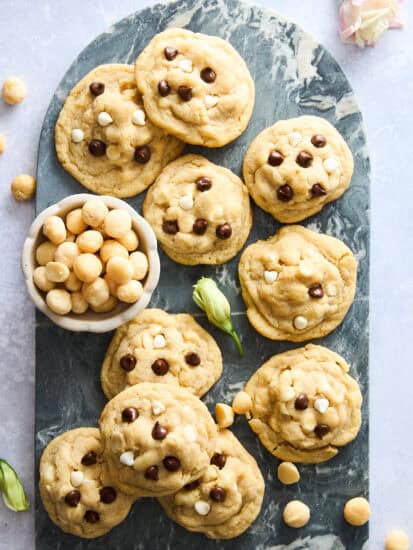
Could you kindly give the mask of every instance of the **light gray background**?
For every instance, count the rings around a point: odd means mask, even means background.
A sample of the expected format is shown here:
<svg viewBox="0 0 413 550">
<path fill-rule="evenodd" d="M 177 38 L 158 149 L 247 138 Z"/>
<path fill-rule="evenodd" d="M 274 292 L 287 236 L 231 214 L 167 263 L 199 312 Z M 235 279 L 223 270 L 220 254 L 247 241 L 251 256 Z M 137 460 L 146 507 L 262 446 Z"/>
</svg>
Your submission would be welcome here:
<svg viewBox="0 0 413 550">
<path fill-rule="evenodd" d="M 385 533 L 392 528 L 405 528 L 413 538 L 413 444 L 411 414 L 413 395 L 413 377 L 408 349 L 413 332 L 413 277 L 412 272 L 413 188 L 408 171 L 413 160 L 410 128 L 413 111 L 413 57 L 412 6 L 405 3 L 402 12 L 406 25 L 406 30 L 389 32 L 375 49 L 361 50 L 341 44 L 337 35 L 337 2 L 333 0 L 262 0 L 262 4 L 269 6 L 292 18 L 319 39 L 342 65 L 359 98 L 366 124 L 372 163 L 371 342 L 370 382 L 371 434 L 371 496 L 372 512 L 370 549 L 382 549 Z M 29 96 L 19 107 L 9 107 L 0 101 L 0 132 L 6 135 L 8 147 L 0 159 L 0 238 L 2 263 L 0 267 L 0 456 L 9 460 L 22 476 L 31 499 L 33 495 L 34 328 L 33 309 L 26 296 L 19 264 L 20 249 L 34 214 L 34 204 L 16 204 L 9 192 L 10 180 L 20 172 L 35 173 L 38 138 L 43 118 L 52 95 L 68 66 L 85 45 L 114 22 L 151 2 L 135 0 L 70 0 L 0 0 L 0 82 L 12 74 L 23 76 L 28 86 Z M 33 546 L 33 514 L 13 514 L 0 504 L 0 550 L 30 550 Z"/>
</svg>

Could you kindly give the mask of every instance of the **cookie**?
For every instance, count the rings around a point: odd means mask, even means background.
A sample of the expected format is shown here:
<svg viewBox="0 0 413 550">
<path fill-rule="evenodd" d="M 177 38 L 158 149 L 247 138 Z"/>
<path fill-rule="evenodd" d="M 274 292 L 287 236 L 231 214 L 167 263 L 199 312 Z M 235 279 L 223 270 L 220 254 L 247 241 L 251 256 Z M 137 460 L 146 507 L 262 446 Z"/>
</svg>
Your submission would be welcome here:
<svg viewBox="0 0 413 550">
<path fill-rule="evenodd" d="M 179 156 L 184 146 L 182 142 L 157 128 L 147 119 L 142 100 L 137 90 L 132 66 L 120 64 L 110 64 L 99 66 L 86 75 L 71 91 L 61 111 L 56 125 L 55 136 L 57 156 L 63 167 L 84 186 L 96 193 L 122 197 L 128 197 L 138 194 L 149 186 L 167 163 Z"/>
<path fill-rule="evenodd" d="M 311 231 L 300 226 L 287 226 L 265 241 L 259 241 L 247 247 L 241 257 L 239 265 L 239 277 L 248 318 L 253 327 L 262 335 L 273 340 L 286 340 L 298 342 L 327 335 L 341 323 L 354 299 L 357 273 L 357 263 L 350 249 L 338 239 Z"/>
<path fill-rule="evenodd" d="M 169 164 L 162 172 L 147 194 L 143 206 L 144 216 L 151 225 L 159 242 L 167 255 L 176 262 L 187 265 L 208 264 L 222 264 L 234 257 L 245 243 L 252 225 L 252 213 L 247 188 L 239 178 L 228 169 L 214 164 L 201 156 L 190 154 L 184 156 Z"/>
<path fill-rule="evenodd" d="M 255 459 L 250 455 L 235 436 L 228 430 L 220 430 L 218 436 L 215 449 L 215 453 L 207 470 L 199 479 L 189 484 L 173 495 L 160 498 L 159 501 L 170 518 L 188 530 L 203 533 L 209 538 L 222 539 L 227 539 L 239 536 L 254 522 L 260 511 L 264 492 L 264 480 Z"/>
<path fill-rule="evenodd" d="M 85 538 L 94 538 L 105 534 L 125 519 L 134 500 L 115 487 L 110 477 L 107 465 L 102 454 L 103 450 L 99 430 L 95 428 L 77 428 L 61 434 L 50 442 L 44 451 L 40 463 L 40 479 L 39 486 L 42 502 L 51 520 L 65 532 Z"/>
<path fill-rule="evenodd" d="M 217 37 L 193 32 L 185 29 L 168 29 L 154 37 L 136 60 L 136 77 L 139 90 L 142 94 L 148 116 L 154 124 L 188 143 L 210 147 L 220 147 L 234 140 L 244 131 L 252 114 L 255 93 L 253 80 L 243 59 L 228 42 Z"/>
<path fill-rule="evenodd" d="M 261 132 L 253 141 L 244 157 L 243 168 L 244 179 L 256 204 L 280 222 L 289 223 L 300 221 L 320 211 L 324 205 L 339 198 L 349 186 L 353 172 L 353 158 L 350 150 L 340 133 L 326 120 L 315 116 L 302 116 L 297 118 L 282 120 Z"/>
<path fill-rule="evenodd" d="M 104 393 L 110 399 L 128 387 L 141 382 L 155 382 L 181 386 L 197 396 L 204 395 L 222 374 L 222 358 L 220 350 L 215 341 L 189 314 L 169 314 L 159 309 L 146 309 L 134 319 L 118 328 L 107 351 L 102 367 L 101 380 Z"/>
<path fill-rule="evenodd" d="M 247 383 L 245 389 L 252 399 L 251 411 L 247 415 L 250 427 L 258 436 L 261 442 L 274 456 L 286 461 L 308 463 L 319 463 L 330 459 L 338 453 L 338 447 L 345 445 L 355 438 L 360 428 L 362 398 L 358 384 L 348 373 L 349 366 L 344 359 L 323 346 L 310 345 L 273 356 L 257 370 Z"/>
<path fill-rule="evenodd" d="M 205 405 L 188 391 L 177 386 L 153 383 L 141 383 L 128 388 L 113 398 L 105 407 L 100 418 L 100 426 L 105 448 L 105 453 L 111 474 L 120 488 L 132 496 L 161 496 L 175 492 L 186 484 L 198 479 L 207 467 L 214 449 L 217 430 L 211 415 Z"/>
</svg>

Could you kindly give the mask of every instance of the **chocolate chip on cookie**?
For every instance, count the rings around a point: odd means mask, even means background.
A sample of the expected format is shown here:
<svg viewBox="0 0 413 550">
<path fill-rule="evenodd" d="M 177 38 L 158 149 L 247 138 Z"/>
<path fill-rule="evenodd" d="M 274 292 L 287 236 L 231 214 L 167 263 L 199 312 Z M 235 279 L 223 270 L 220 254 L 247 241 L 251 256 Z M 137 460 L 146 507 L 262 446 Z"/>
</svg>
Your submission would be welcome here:
<svg viewBox="0 0 413 550">
<path fill-rule="evenodd" d="M 99 522 L 100 518 L 100 517 L 99 513 L 93 510 L 87 510 L 85 513 L 84 518 L 86 522 L 93 524 Z"/>
<path fill-rule="evenodd" d="M 68 492 L 65 496 L 65 501 L 68 506 L 75 507 L 79 504 L 81 496 L 81 492 L 77 490 L 73 490 Z"/>
<path fill-rule="evenodd" d="M 216 466 L 220 469 L 221 469 L 225 466 L 227 458 L 226 455 L 225 455 L 221 453 L 214 453 L 210 461 L 211 464 Z"/>
<path fill-rule="evenodd" d="M 145 471 L 144 477 L 149 480 L 156 481 L 158 481 L 159 477 L 159 467 L 156 465 L 150 465 Z"/>
<path fill-rule="evenodd" d="M 329 426 L 325 424 L 319 424 L 315 427 L 314 431 L 318 438 L 322 439 L 325 435 L 327 435 L 330 431 L 331 430 Z"/>
<path fill-rule="evenodd" d="M 304 410 L 308 408 L 309 402 L 308 397 L 306 394 L 302 393 L 298 395 L 295 401 L 295 409 L 300 410 Z"/>
<path fill-rule="evenodd" d="M 307 168 L 312 164 L 313 160 L 313 156 L 309 153 L 305 151 L 302 151 L 297 155 L 296 160 L 297 164 L 304 168 Z"/>
<path fill-rule="evenodd" d="M 122 356 L 120 360 L 120 365 L 122 369 L 128 372 L 132 371 L 135 368 L 136 364 L 136 358 L 131 354 L 127 354 L 123 356 Z"/>
<path fill-rule="evenodd" d="M 277 198 L 281 201 L 286 202 L 290 201 L 293 197 L 294 194 L 292 189 L 290 185 L 289 184 L 285 184 L 278 187 L 277 192 Z"/>
<path fill-rule="evenodd" d="M 309 293 L 310 297 L 319 299 L 323 297 L 324 295 L 323 289 L 321 284 L 319 283 L 311 285 L 308 290 L 308 295 Z"/>
<path fill-rule="evenodd" d="M 200 480 L 198 479 L 199 480 L 195 480 L 185 485 L 184 488 L 185 490 L 190 491 L 195 489 L 199 487 L 200 485 Z"/>
<path fill-rule="evenodd" d="M 105 89 L 105 84 L 104 84 L 101 82 L 92 82 L 89 87 L 90 91 L 94 96 L 98 96 L 104 93 Z"/>
<path fill-rule="evenodd" d="M 272 166 L 277 166 L 281 165 L 284 159 L 283 155 L 278 151 L 276 150 L 272 150 L 269 155 L 268 158 L 268 163 Z"/>
<path fill-rule="evenodd" d="M 170 47 L 166 47 L 164 48 L 164 52 L 165 58 L 169 61 L 175 59 L 178 54 L 178 50 L 176 48 Z"/>
<path fill-rule="evenodd" d="M 168 430 L 167 428 L 163 426 L 157 421 L 154 426 L 152 430 L 152 435 L 153 439 L 160 440 L 164 439 L 167 435 L 168 434 Z"/>
<path fill-rule="evenodd" d="M 127 407 L 129 408 L 125 408 L 122 412 L 122 419 L 124 422 L 131 423 L 135 421 L 138 417 L 139 413 L 137 409 L 133 407 Z"/>
<path fill-rule="evenodd" d="M 199 365 L 201 361 L 200 357 L 197 353 L 193 352 L 190 352 L 185 355 L 185 362 L 191 366 L 197 366 Z"/>
<path fill-rule="evenodd" d="M 162 228 L 164 232 L 168 234 L 174 235 L 179 232 L 179 228 L 177 220 L 165 220 L 162 225 Z"/>
<path fill-rule="evenodd" d="M 205 83 L 210 83 L 214 82 L 216 78 L 216 74 L 214 70 L 210 67 L 205 67 L 205 68 L 201 70 L 200 75 L 203 81 L 207 82 Z"/>
<path fill-rule="evenodd" d="M 91 466 L 97 463 L 97 456 L 96 452 L 92 451 L 90 451 L 84 455 L 81 460 L 82 465 L 87 466 Z"/>
<path fill-rule="evenodd" d="M 209 177 L 205 176 L 201 176 L 203 177 L 199 177 L 196 181 L 197 189 L 202 192 L 209 190 L 212 186 L 212 181 Z"/>
<path fill-rule="evenodd" d="M 180 86 L 179 86 L 177 91 L 180 98 L 184 101 L 190 101 L 192 98 L 192 87 L 190 86 L 182 85 Z"/>
<path fill-rule="evenodd" d="M 134 157 L 134 158 L 137 163 L 141 164 L 145 164 L 150 160 L 151 156 L 151 152 L 150 148 L 146 145 L 135 148 Z"/>
<path fill-rule="evenodd" d="M 170 87 L 167 81 L 165 80 L 160 80 L 158 84 L 158 90 L 159 94 L 163 97 L 166 97 L 170 92 Z"/>
<path fill-rule="evenodd" d="M 317 148 L 321 148 L 325 146 L 327 143 L 326 137 L 320 134 L 315 134 L 317 135 L 313 135 L 311 139 L 311 143 Z"/>
<path fill-rule="evenodd" d="M 312 197 L 314 198 L 318 197 L 325 196 L 327 193 L 323 186 L 321 184 L 317 183 L 312 185 L 310 192 Z"/>
<path fill-rule="evenodd" d="M 100 500 L 105 504 L 110 504 L 114 502 L 116 500 L 117 494 L 116 490 L 112 487 L 110 486 L 106 486 L 101 489 L 100 490 Z"/>
<path fill-rule="evenodd" d="M 216 233 L 217 237 L 224 240 L 230 238 L 232 234 L 232 229 L 230 224 L 226 223 L 225 223 L 221 225 L 219 225 L 216 229 Z"/>
<path fill-rule="evenodd" d="M 102 140 L 96 139 L 92 139 L 89 143 L 88 147 L 89 151 L 93 156 L 98 157 L 104 156 L 106 152 L 106 145 Z"/>
<path fill-rule="evenodd" d="M 210 498 L 215 502 L 221 503 L 225 501 L 226 495 L 226 490 L 220 487 L 217 487 L 212 489 L 211 490 L 209 494 Z"/>
<path fill-rule="evenodd" d="M 177 457 L 173 456 L 166 456 L 162 461 L 165 468 L 169 471 L 176 471 L 180 468 L 181 464 L 180 460 Z"/>
<path fill-rule="evenodd" d="M 152 363 L 151 367 L 154 373 L 159 376 L 164 376 L 169 370 L 169 364 L 165 359 L 161 358 L 159 358 Z"/>
<path fill-rule="evenodd" d="M 207 220 L 200 218 L 196 220 L 195 221 L 193 225 L 193 230 L 197 235 L 201 235 L 205 234 L 206 230 L 207 230 L 208 224 Z"/>
</svg>

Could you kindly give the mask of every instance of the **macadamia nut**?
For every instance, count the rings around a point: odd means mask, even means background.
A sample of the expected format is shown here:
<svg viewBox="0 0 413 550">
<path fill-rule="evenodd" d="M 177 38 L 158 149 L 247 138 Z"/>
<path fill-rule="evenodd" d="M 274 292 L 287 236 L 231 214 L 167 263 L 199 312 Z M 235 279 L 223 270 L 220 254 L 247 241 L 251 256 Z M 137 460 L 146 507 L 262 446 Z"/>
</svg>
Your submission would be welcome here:
<svg viewBox="0 0 413 550">
<path fill-rule="evenodd" d="M 346 521 L 350 524 L 354 526 L 361 526 L 368 522 L 370 517 L 370 506 L 368 501 L 363 497 L 357 497 L 347 501 L 344 507 L 344 517 Z"/>
<path fill-rule="evenodd" d="M 85 253 L 79 255 L 75 260 L 73 265 L 73 269 L 75 274 L 80 281 L 84 282 L 89 283 L 95 280 L 101 274 L 102 270 L 102 264 L 98 257 L 93 254 L 89 253 Z"/>
<path fill-rule="evenodd" d="M 67 280 L 70 273 L 69 269 L 66 264 L 59 262 L 54 261 L 46 263 L 46 275 L 49 280 L 56 283 L 61 283 Z"/>
<path fill-rule="evenodd" d="M 244 391 L 240 391 L 235 397 L 233 401 L 232 406 L 233 411 L 237 414 L 247 414 L 251 410 L 252 406 L 252 400 L 248 393 Z"/>
<path fill-rule="evenodd" d="M 234 421 L 234 414 L 232 408 L 228 405 L 222 403 L 218 403 L 215 407 L 215 415 L 217 423 L 219 428 L 226 428 L 232 425 Z"/>
<path fill-rule="evenodd" d="M 110 295 L 109 291 L 109 287 L 104 279 L 100 277 L 89 283 L 85 283 L 82 287 L 82 293 L 87 302 L 92 306 L 97 307 L 101 306 L 108 300 Z"/>
<path fill-rule="evenodd" d="M 46 265 L 49 262 L 55 260 L 55 253 L 57 249 L 56 245 L 49 241 L 45 241 L 38 246 L 35 254 L 37 263 L 42 266 Z"/>
<path fill-rule="evenodd" d="M 108 209 L 105 203 L 100 199 L 92 199 L 83 204 L 82 210 L 82 216 L 85 223 L 89 226 L 96 228 L 100 226 L 104 222 L 105 218 L 108 213 Z"/>
<path fill-rule="evenodd" d="M 80 292 L 73 292 L 71 296 L 72 304 L 72 312 L 76 314 L 83 314 L 89 308 L 88 303 L 83 296 L 84 295 Z"/>
<path fill-rule="evenodd" d="M 119 243 L 125 247 L 129 252 L 133 252 L 137 249 L 139 244 L 139 240 L 137 235 L 134 230 L 131 229 L 131 230 L 126 233 L 123 237 L 119 238 Z"/>
<path fill-rule="evenodd" d="M 83 232 L 87 229 L 88 225 L 84 222 L 82 214 L 82 209 L 78 208 L 69 212 L 66 216 L 66 226 L 69 231 L 75 235 L 77 235 Z"/>
<path fill-rule="evenodd" d="M 14 178 L 11 184 L 11 191 L 14 197 L 18 201 L 24 201 L 32 199 L 35 193 L 36 189 L 36 182 L 35 178 L 27 174 L 20 174 Z"/>
<path fill-rule="evenodd" d="M 2 91 L 2 96 L 4 101 L 10 105 L 14 105 L 19 103 L 26 97 L 27 93 L 27 89 L 25 83 L 20 78 L 12 76 L 6 79 L 3 84 Z"/>
<path fill-rule="evenodd" d="M 404 531 L 398 530 L 391 530 L 386 537 L 385 550 L 409 550 L 410 546 L 409 536 Z"/>
<path fill-rule="evenodd" d="M 135 251 L 130 256 L 130 261 L 133 267 L 133 279 L 142 280 L 146 276 L 148 269 L 148 260 L 145 254 L 140 251 Z"/>
<path fill-rule="evenodd" d="M 104 225 L 104 229 L 107 234 L 115 239 L 120 238 L 126 235 L 131 229 L 132 222 L 129 213 L 124 210 L 118 209 L 114 209 L 109 211 L 105 219 Z"/>
<path fill-rule="evenodd" d="M 66 229 L 65 225 L 63 221 L 60 217 L 56 216 L 51 216 L 46 219 L 43 225 L 43 232 L 46 237 L 53 243 L 57 245 L 65 241 L 66 237 Z"/>
<path fill-rule="evenodd" d="M 308 506 L 302 502 L 298 500 L 291 500 L 285 507 L 283 513 L 283 518 L 285 523 L 289 526 L 294 528 L 298 528 L 302 527 L 307 524 L 310 518 L 310 510 Z"/>
<path fill-rule="evenodd" d="M 80 253 L 78 247 L 76 243 L 72 242 L 65 241 L 59 245 L 56 249 L 54 256 L 55 261 L 63 263 L 70 269 L 72 269 L 74 261 Z"/>
<path fill-rule="evenodd" d="M 78 279 L 73 271 L 71 271 L 68 278 L 67 279 L 64 284 L 66 289 L 72 292 L 76 292 L 80 290 L 82 286 L 82 282 Z"/>
<path fill-rule="evenodd" d="M 103 243 L 103 238 L 100 232 L 95 230 L 88 230 L 78 235 L 76 243 L 81 251 L 84 252 L 94 253 L 98 251 L 101 247 Z"/>
<path fill-rule="evenodd" d="M 118 284 L 124 284 L 128 282 L 132 279 L 133 271 L 132 265 L 129 260 L 116 256 L 110 259 L 107 264 L 106 269 L 108 277 L 113 281 Z"/>
<path fill-rule="evenodd" d="M 115 296 L 110 296 L 109 299 L 105 303 L 100 306 L 91 306 L 91 308 L 94 312 L 99 313 L 105 313 L 111 311 L 117 306 L 118 302 L 118 301 Z"/>
<path fill-rule="evenodd" d="M 33 280 L 35 285 L 42 291 L 47 292 L 55 287 L 55 284 L 47 278 L 46 271 L 46 266 L 39 266 L 34 270 L 33 275 Z"/>
<path fill-rule="evenodd" d="M 120 301 L 128 303 L 135 303 L 141 296 L 143 292 L 142 284 L 138 281 L 134 280 L 130 280 L 130 281 L 124 284 L 118 285 L 116 295 Z"/>
<path fill-rule="evenodd" d="M 61 289 L 52 289 L 47 293 L 46 298 L 46 302 L 49 308 L 55 313 L 60 315 L 64 315 L 70 312 L 72 307 L 71 294 L 67 290 Z"/>
<path fill-rule="evenodd" d="M 100 256 L 103 263 L 107 263 L 110 258 L 117 256 L 127 259 L 129 256 L 127 249 L 123 246 L 116 240 L 111 239 L 104 242 L 100 250 Z"/>
<path fill-rule="evenodd" d="M 280 482 L 286 485 L 297 483 L 300 479 L 300 474 L 297 468 L 294 463 L 288 462 L 281 462 L 278 467 L 277 472 L 278 478 Z"/>
</svg>

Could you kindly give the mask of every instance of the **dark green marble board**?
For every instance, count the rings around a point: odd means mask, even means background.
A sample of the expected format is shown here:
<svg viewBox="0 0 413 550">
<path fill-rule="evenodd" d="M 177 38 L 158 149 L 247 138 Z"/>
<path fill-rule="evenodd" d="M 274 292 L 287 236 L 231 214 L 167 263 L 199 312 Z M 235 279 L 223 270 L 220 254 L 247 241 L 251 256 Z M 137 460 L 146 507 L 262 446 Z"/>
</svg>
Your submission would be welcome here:
<svg viewBox="0 0 413 550">
<path fill-rule="evenodd" d="M 281 486 L 276 477 L 277 460 L 261 446 L 242 418 L 237 418 L 233 429 L 260 464 L 266 480 L 265 500 L 259 518 L 243 536 L 229 541 L 211 541 L 200 535 L 187 532 L 166 518 L 155 500 L 139 500 L 125 522 L 101 539 L 86 541 L 64 534 L 51 523 L 37 497 L 36 508 L 36 550 L 139 549 L 258 549 L 358 550 L 367 546 L 368 528 L 350 528 L 343 520 L 342 509 L 347 497 L 368 493 L 368 364 L 369 160 L 362 117 L 351 87 L 338 64 L 324 48 L 292 22 L 273 12 L 232 0 L 179 0 L 145 9 L 119 22 L 94 40 L 76 59 L 63 78 L 52 100 L 43 125 L 39 149 L 37 212 L 67 195 L 86 191 L 57 162 L 54 148 L 53 131 L 58 114 L 68 93 L 76 82 L 97 65 L 112 62 L 132 63 L 153 35 L 167 27 L 182 26 L 195 31 L 218 35 L 230 41 L 247 62 L 256 84 L 257 100 L 250 126 L 238 140 L 221 149 L 188 148 L 240 174 L 243 155 L 248 145 L 259 132 L 279 119 L 305 114 L 322 115 L 335 125 L 345 137 L 355 157 L 355 172 L 350 189 L 340 200 L 325 207 L 321 213 L 303 222 L 306 227 L 324 232 L 344 240 L 355 253 L 359 261 L 358 284 L 356 299 L 345 320 L 333 333 L 319 342 L 342 354 L 352 364 L 352 373 L 360 383 L 364 399 L 362 428 L 358 438 L 326 464 L 300 466 L 302 479 L 297 486 Z M 213 333 L 222 349 L 225 363 L 224 375 L 204 400 L 211 409 L 216 401 L 228 402 L 260 364 L 274 354 L 297 346 L 267 340 L 254 331 L 247 322 L 236 273 L 238 257 L 221 267 L 186 267 L 175 264 L 161 252 L 161 279 L 150 305 L 172 312 L 184 311 L 196 314 L 201 324 Z M 77 334 L 60 329 L 38 313 L 36 329 L 36 478 L 40 454 L 51 438 L 72 427 L 94 425 L 105 402 L 99 380 L 100 365 L 111 335 Z M 202 275 L 215 277 L 233 304 L 235 326 L 241 335 L 246 353 L 240 358 L 229 338 L 210 326 L 191 300 L 191 285 Z M 296 531 L 284 525 L 281 518 L 283 506 L 291 498 L 300 498 L 311 507 L 311 522 L 304 528 Z M 248 243 L 271 236 L 279 225 L 260 209 L 254 207 L 254 225 Z M 128 201 L 139 211 L 143 199 L 142 195 Z"/>
</svg>

